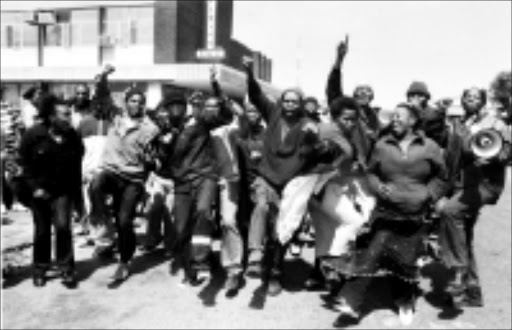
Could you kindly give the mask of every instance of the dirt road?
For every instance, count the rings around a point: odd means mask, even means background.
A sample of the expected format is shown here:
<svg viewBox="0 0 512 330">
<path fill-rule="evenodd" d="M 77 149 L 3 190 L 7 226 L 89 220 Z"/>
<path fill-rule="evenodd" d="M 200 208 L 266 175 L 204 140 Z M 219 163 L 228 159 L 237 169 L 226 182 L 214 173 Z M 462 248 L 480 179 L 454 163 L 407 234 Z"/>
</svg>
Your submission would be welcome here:
<svg viewBox="0 0 512 330">
<path fill-rule="evenodd" d="M 91 258 L 92 249 L 79 247 L 81 240 L 76 239 L 77 268 L 80 279 L 79 288 L 71 291 L 64 288 L 58 279 L 52 280 L 43 288 L 33 288 L 29 272 L 30 250 L 26 248 L 16 252 L 9 252 L 22 267 L 16 271 L 16 277 L 5 283 L 2 292 L 2 328 L 14 329 L 21 328 L 144 328 L 148 329 L 167 328 L 292 328 L 297 329 L 330 328 L 338 313 L 325 307 L 320 293 L 302 291 L 301 286 L 311 268 L 312 250 L 305 250 L 301 259 L 288 257 L 285 268 L 286 276 L 286 290 L 279 297 L 266 297 L 259 281 L 250 279 L 237 296 L 231 299 L 226 297 L 222 287 L 224 279 L 220 273 L 213 278 L 211 282 L 197 288 L 184 287 L 181 283 L 182 273 L 172 276 L 168 273 L 168 264 L 162 254 L 142 255 L 138 253 L 134 261 L 134 275 L 118 289 L 106 289 L 116 264 L 103 264 Z M 444 321 L 438 317 L 440 310 L 431 294 L 431 282 L 427 277 L 420 284 L 427 294 L 418 301 L 418 311 L 411 329 L 465 328 L 512 329 L 511 308 L 511 192 L 509 184 L 498 205 L 485 209 L 476 229 L 476 251 L 484 291 L 485 307 L 468 310 L 454 319 Z M 382 304 L 383 298 L 386 294 L 386 286 L 378 281 L 369 298 L 376 309 L 354 328 L 401 328 L 393 311 Z M 3 248 L 31 238 L 31 220 L 28 214 L 14 214 L 15 223 L 2 227 Z"/>
</svg>

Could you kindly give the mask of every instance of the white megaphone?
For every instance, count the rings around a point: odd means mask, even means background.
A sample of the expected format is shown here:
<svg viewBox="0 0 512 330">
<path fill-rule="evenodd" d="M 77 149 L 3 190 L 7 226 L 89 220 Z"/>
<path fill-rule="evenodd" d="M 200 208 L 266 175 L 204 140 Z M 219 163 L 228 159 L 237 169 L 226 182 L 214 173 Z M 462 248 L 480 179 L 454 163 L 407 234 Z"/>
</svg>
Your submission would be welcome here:
<svg viewBox="0 0 512 330">
<path fill-rule="evenodd" d="M 490 159 L 498 156 L 501 151 L 503 147 L 504 143 L 503 139 L 500 133 L 496 130 L 491 128 L 492 129 L 484 129 L 477 132 L 471 137 L 470 143 L 470 147 L 474 155 L 482 159 Z"/>
</svg>

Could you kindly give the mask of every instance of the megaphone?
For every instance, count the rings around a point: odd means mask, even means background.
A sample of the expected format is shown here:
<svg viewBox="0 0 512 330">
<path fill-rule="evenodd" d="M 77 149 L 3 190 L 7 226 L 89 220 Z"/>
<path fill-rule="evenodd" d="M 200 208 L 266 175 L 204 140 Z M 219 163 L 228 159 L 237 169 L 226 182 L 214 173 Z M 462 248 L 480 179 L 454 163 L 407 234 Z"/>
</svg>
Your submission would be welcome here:
<svg viewBox="0 0 512 330">
<path fill-rule="evenodd" d="M 471 138 L 470 143 L 470 147 L 474 155 L 479 158 L 484 159 L 490 159 L 498 156 L 501 151 L 503 147 L 504 143 L 503 139 L 501 135 L 497 130 L 493 129 L 484 129 L 475 133 Z"/>
</svg>

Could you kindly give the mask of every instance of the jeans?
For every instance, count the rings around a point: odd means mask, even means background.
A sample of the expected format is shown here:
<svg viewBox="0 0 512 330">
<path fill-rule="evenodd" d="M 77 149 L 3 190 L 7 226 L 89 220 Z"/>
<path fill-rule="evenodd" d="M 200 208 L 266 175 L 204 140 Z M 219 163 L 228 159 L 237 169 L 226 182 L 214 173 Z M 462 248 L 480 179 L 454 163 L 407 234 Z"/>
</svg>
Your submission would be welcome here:
<svg viewBox="0 0 512 330">
<path fill-rule="evenodd" d="M 136 238 L 133 224 L 136 213 L 136 208 L 144 193 L 144 186 L 140 183 L 128 180 L 114 173 L 107 171 L 103 171 L 96 176 L 91 183 L 91 198 L 92 203 L 91 220 L 93 224 L 99 224 L 105 230 L 100 238 L 111 239 L 112 235 L 110 212 L 107 202 L 108 196 L 112 196 L 113 204 L 113 211 L 116 224 L 121 262 L 126 263 L 130 261 L 134 254 L 136 246 Z"/>
<path fill-rule="evenodd" d="M 172 242 L 176 239 L 176 235 L 172 218 L 172 214 L 174 206 L 174 184 L 172 180 L 162 178 L 156 175 L 152 175 L 150 186 L 150 196 L 147 215 L 148 222 L 146 230 L 146 245 L 155 246 L 159 244 L 162 240 L 162 223 L 164 228 L 163 240 L 166 248 L 168 249 L 172 246 Z"/>
<path fill-rule="evenodd" d="M 275 189 L 268 184 L 263 178 L 257 178 L 252 186 L 252 197 L 254 204 L 254 208 L 251 216 L 248 241 L 248 247 L 250 252 L 249 263 L 258 262 L 262 261 L 265 243 L 269 237 L 272 239 L 275 234 L 274 227 L 280 200 L 279 201 L 279 196 Z"/>
<path fill-rule="evenodd" d="M 222 235 L 221 256 L 222 265 L 228 272 L 228 274 L 239 273 L 242 269 L 242 261 L 244 252 L 244 248 L 241 230 L 237 220 L 238 207 L 240 188 L 240 181 L 233 181 L 221 180 L 220 185 L 220 207 Z"/>
<path fill-rule="evenodd" d="M 75 266 L 74 257 L 73 242 L 71 226 L 71 215 L 72 203 L 69 196 L 63 195 L 61 196 L 52 196 L 49 200 L 37 198 L 32 199 L 31 210 L 33 215 L 34 223 L 33 263 L 36 272 L 43 272 L 49 269 L 51 263 L 52 249 L 52 220 L 54 224 L 56 233 L 56 260 L 57 264 L 62 271 L 73 271 Z"/>
<path fill-rule="evenodd" d="M 176 184 L 175 189 L 175 204 L 174 213 L 176 234 L 177 238 L 171 248 L 174 253 L 182 255 L 185 263 L 185 267 L 186 271 L 190 270 L 190 266 L 195 269 L 209 269 L 208 259 L 212 249 L 212 237 L 215 227 L 214 218 L 212 212 L 212 206 L 216 198 L 217 184 L 215 180 L 208 178 L 204 178 L 192 183 L 180 184 Z"/>
<path fill-rule="evenodd" d="M 477 266 L 473 248 L 474 230 L 482 205 L 478 191 L 474 191 L 468 190 L 464 191 L 460 190 L 453 195 L 446 203 L 440 213 L 441 218 L 439 232 L 439 241 L 441 257 L 446 266 L 456 271 L 455 284 L 465 287 L 480 287 Z"/>
<path fill-rule="evenodd" d="M 283 263 L 286 253 L 289 244 L 281 244 L 277 236 L 276 223 L 280 202 L 280 196 L 276 189 L 262 178 L 257 178 L 253 185 L 253 198 L 255 205 L 251 219 L 249 234 L 249 248 L 250 252 L 248 262 L 249 264 L 262 263 L 265 256 L 265 245 L 267 248 L 267 258 L 270 277 L 277 278 L 281 276 L 283 268 Z"/>
</svg>

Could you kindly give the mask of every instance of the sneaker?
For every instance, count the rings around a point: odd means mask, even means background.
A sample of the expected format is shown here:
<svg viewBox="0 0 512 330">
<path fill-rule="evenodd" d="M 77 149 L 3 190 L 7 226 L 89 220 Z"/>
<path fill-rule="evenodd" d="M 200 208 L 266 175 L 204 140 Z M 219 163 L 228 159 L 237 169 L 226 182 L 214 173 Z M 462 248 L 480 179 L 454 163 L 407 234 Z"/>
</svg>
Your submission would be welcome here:
<svg viewBox="0 0 512 330">
<path fill-rule="evenodd" d="M 465 293 L 458 303 L 459 308 L 460 307 L 483 307 L 483 300 L 481 288 L 476 286 L 472 286 L 474 287 L 467 287 Z"/>
<path fill-rule="evenodd" d="M 226 289 L 226 296 L 228 297 L 232 297 L 236 295 L 241 286 L 241 274 L 234 273 L 229 275 L 226 281 L 225 287 Z"/>
<path fill-rule="evenodd" d="M 116 281 L 120 282 L 124 281 L 128 278 L 130 274 L 129 267 L 127 263 L 120 263 L 118 266 L 118 267 L 112 277 L 114 281 Z"/>
<path fill-rule="evenodd" d="M 412 323 L 414 319 L 414 309 L 412 305 L 408 304 L 404 304 L 404 305 L 399 306 L 399 317 L 400 323 L 404 326 L 410 326 Z"/>
<path fill-rule="evenodd" d="M 37 274 L 39 275 L 33 275 L 33 283 L 35 287 L 41 287 L 45 286 L 46 282 L 46 279 L 44 275 Z"/>
<path fill-rule="evenodd" d="M 333 325 L 336 328 L 344 328 L 350 326 L 355 325 L 359 323 L 361 318 L 360 314 L 357 312 L 349 305 L 342 299 L 342 300 L 336 309 L 341 313 L 336 320 Z"/>
<path fill-rule="evenodd" d="M 62 277 L 62 283 L 66 288 L 70 289 L 74 289 L 76 288 L 78 283 L 77 282 L 76 276 L 74 271 L 67 271 L 63 273 Z"/>
<path fill-rule="evenodd" d="M 210 276 L 209 272 L 202 270 L 200 271 L 190 271 L 190 273 L 184 278 L 182 282 L 183 284 L 187 284 L 187 283 L 194 287 L 200 286 Z"/>
<path fill-rule="evenodd" d="M 268 286 L 268 290 L 267 292 L 269 296 L 278 296 L 282 291 L 282 286 L 278 278 L 271 278 L 269 281 Z"/>
</svg>

